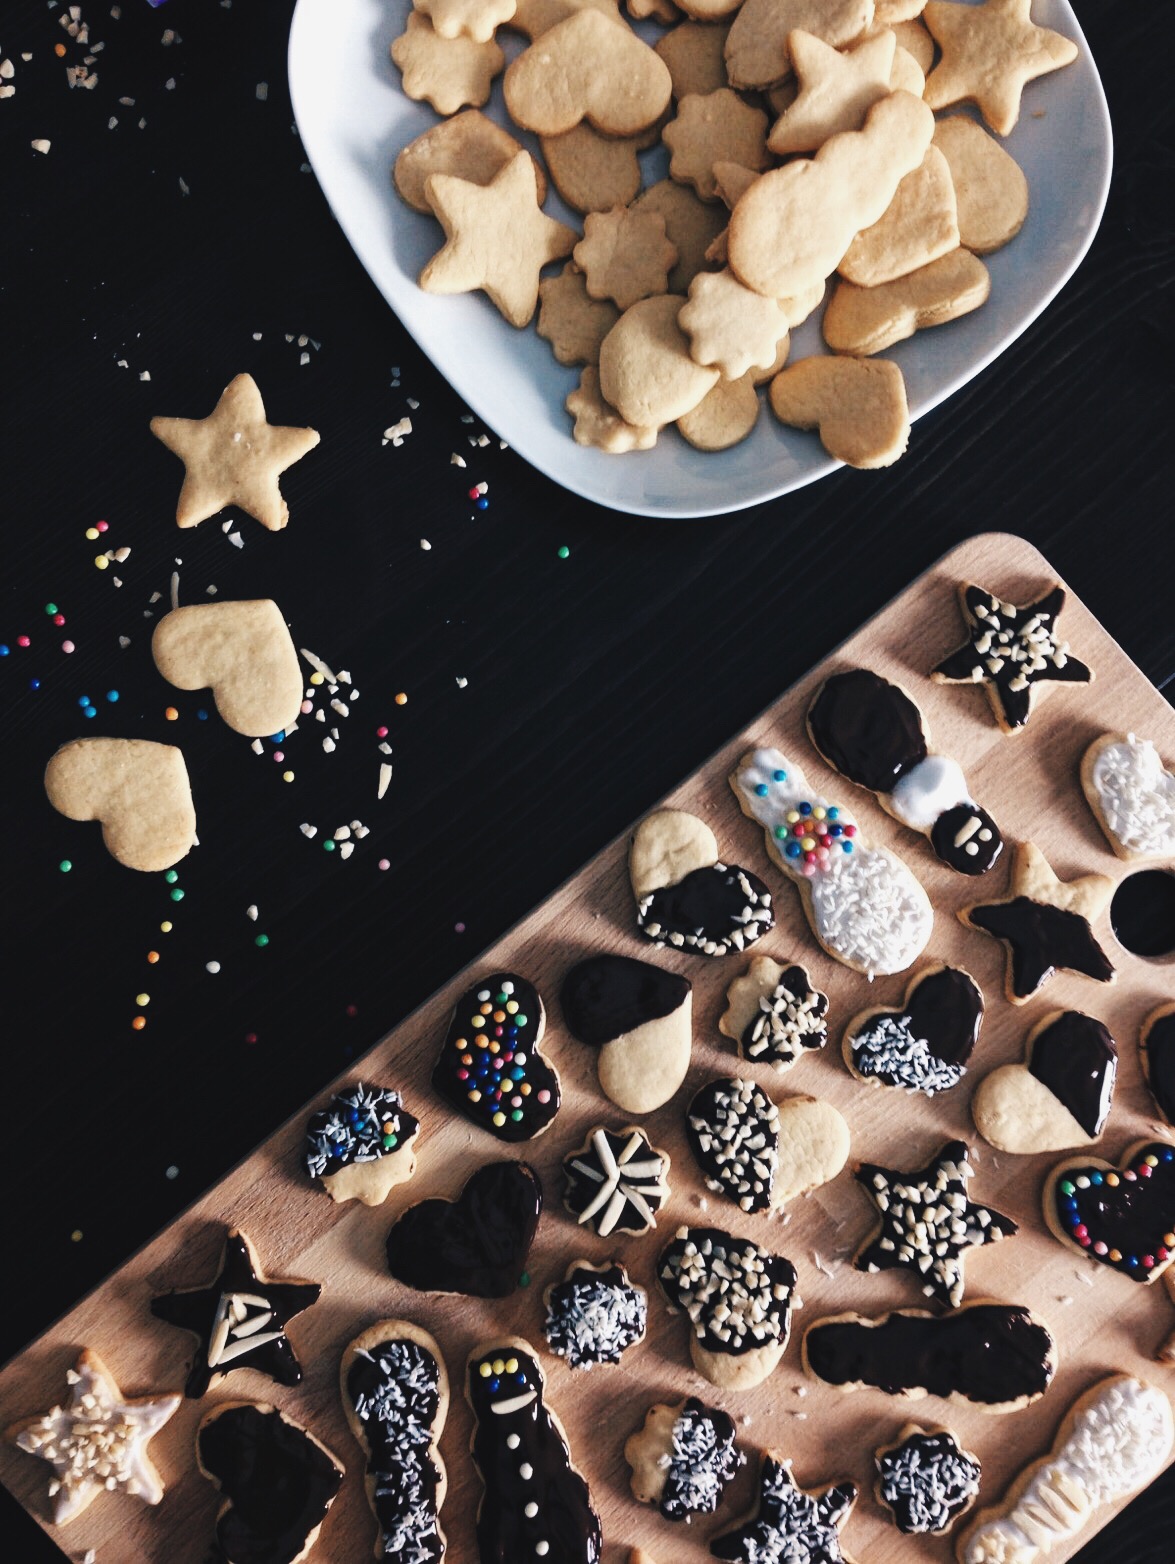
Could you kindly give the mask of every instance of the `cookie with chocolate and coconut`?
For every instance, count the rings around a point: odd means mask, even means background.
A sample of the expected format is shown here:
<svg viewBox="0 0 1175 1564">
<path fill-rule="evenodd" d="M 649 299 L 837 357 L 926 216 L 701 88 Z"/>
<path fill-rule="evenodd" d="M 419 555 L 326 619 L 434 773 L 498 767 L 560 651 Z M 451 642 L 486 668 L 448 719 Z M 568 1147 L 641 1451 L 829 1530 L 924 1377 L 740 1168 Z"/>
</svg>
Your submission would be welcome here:
<svg viewBox="0 0 1175 1564">
<path fill-rule="evenodd" d="M 303 1160 L 308 1177 L 320 1180 L 331 1199 L 339 1203 L 354 1198 L 369 1206 L 381 1204 L 394 1187 L 410 1179 L 416 1168 L 415 1142 L 419 1132 L 419 1121 L 404 1108 L 399 1092 L 378 1086 L 367 1087 L 361 1082 L 334 1095 L 328 1107 L 316 1113 L 308 1120 Z"/>
<path fill-rule="evenodd" d="M 672 1521 L 688 1520 L 694 1515 L 714 1513 L 744 1459 L 736 1449 L 736 1425 L 730 1415 L 691 1397 L 674 1405 L 656 1404 L 649 1408 L 642 1426 L 627 1439 L 623 1453 L 631 1469 L 631 1489 L 638 1502 L 657 1505 L 663 1518 Z"/>
<path fill-rule="evenodd" d="M 624 1267 L 614 1260 L 598 1265 L 580 1259 L 570 1266 L 562 1282 L 550 1285 L 543 1294 L 546 1311 L 543 1329 L 550 1351 L 563 1358 L 571 1369 L 590 1369 L 596 1364 L 617 1364 L 624 1352 L 644 1338 L 647 1322 L 647 1293 L 632 1283 Z"/>
<path fill-rule="evenodd" d="M 910 1535 L 942 1535 L 957 1517 L 972 1507 L 979 1493 L 981 1467 L 978 1457 L 961 1447 L 950 1430 L 909 1423 L 902 1428 L 896 1441 L 875 1450 L 875 1494 L 879 1503 L 889 1511 L 897 1530 Z"/>
</svg>

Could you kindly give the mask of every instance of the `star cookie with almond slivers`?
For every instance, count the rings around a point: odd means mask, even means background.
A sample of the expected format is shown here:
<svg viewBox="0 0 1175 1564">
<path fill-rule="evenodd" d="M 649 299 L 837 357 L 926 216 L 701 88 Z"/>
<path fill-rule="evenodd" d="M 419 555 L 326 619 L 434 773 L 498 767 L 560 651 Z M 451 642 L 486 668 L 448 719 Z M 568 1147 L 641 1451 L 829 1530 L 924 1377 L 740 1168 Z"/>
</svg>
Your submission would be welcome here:
<svg viewBox="0 0 1175 1564">
<path fill-rule="evenodd" d="M 185 463 L 186 473 L 175 517 L 180 528 L 191 528 L 230 505 L 236 505 L 271 531 L 283 529 L 290 515 L 278 486 L 279 475 L 318 445 L 320 436 L 314 429 L 269 425 L 258 387 L 249 374 L 237 375 L 225 389 L 212 413 L 202 420 L 155 416 L 149 425 L 153 434 Z"/>
<path fill-rule="evenodd" d="M 987 123 L 1001 136 L 1008 136 L 1018 120 L 1022 90 L 1029 81 L 1071 63 L 1078 54 L 1077 44 L 1059 33 L 1033 24 L 1030 18 L 1031 0 L 984 0 L 980 5 L 964 5 L 951 0 L 929 0 L 921 16 L 942 51 L 942 58 L 926 80 L 923 99 L 935 111 L 963 101 L 975 102 Z"/>
<path fill-rule="evenodd" d="M 97 1354 L 85 1348 L 67 1374 L 69 1398 L 46 1413 L 27 1418 L 7 1429 L 4 1436 L 19 1448 L 48 1462 L 54 1471 L 49 1487 L 55 1525 L 64 1525 L 81 1514 L 100 1493 L 120 1490 L 155 1505 L 163 1498 L 164 1485 L 146 1450 L 150 1441 L 179 1408 L 183 1399 L 178 1393 L 154 1397 L 126 1398 Z"/>
<path fill-rule="evenodd" d="M 1020 608 L 969 582 L 959 585 L 960 605 L 969 630 L 969 641 L 934 668 L 930 676 L 935 683 L 983 684 L 1000 727 L 1007 734 L 1019 733 L 1027 723 L 1035 701 L 1049 682 L 1090 683 L 1094 677 L 1089 667 L 1069 654 L 1068 644 L 1057 637 L 1056 624 L 1066 596 L 1058 585 L 1038 600 Z"/>
<path fill-rule="evenodd" d="M 486 187 L 451 175 L 434 173 L 426 182 L 426 192 L 448 242 L 425 266 L 418 281 L 422 289 L 439 295 L 483 290 L 507 320 L 517 328 L 527 325 L 537 306 L 540 270 L 545 264 L 568 255 L 579 237 L 571 228 L 547 216 L 539 207 L 534 165 L 531 155 L 521 149 Z"/>
<path fill-rule="evenodd" d="M 965 1191 L 972 1172 L 965 1143 L 956 1141 L 944 1145 L 925 1167 L 908 1173 L 874 1164 L 860 1164 L 855 1175 L 876 1206 L 881 1226 L 855 1258 L 856 1269 L 874 1272 L 903 1266 L 920 1276 L 923 1293 L 955 1309 L 962 1303 L 964 1288 L 963 1263 L 967 1249 L 1015 1235 L 1019 1224 L 993 1209 L 970 1201 Z"/>
<path fill-rule="evenodd" d="M 1009 896 L 1003 900 L 961 908 L 957 915 L 965 925 L 989 934 L 1005 943 L 1008 953 L 1005 992 L 1012 1004 L 1026 1003 L 1058 970 L 1073 972 L 1107 984 L 1115 980 L 1115 969 L 1094 936 L 1090 925 L 1107 903 L 1115 882 L 1095 873 L 1066 883 L 1057 877 L 1041 851 L 1030 841 L 1017 846 Z"/>
</svg>

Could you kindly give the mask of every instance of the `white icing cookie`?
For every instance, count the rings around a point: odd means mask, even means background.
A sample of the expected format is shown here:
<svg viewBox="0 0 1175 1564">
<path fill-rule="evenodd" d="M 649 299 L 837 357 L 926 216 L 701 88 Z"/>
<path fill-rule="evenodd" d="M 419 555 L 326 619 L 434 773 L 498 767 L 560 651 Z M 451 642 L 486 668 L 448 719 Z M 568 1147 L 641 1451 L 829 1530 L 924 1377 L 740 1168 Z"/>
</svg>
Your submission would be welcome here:
<svg viewBox="0 0 1175 1564">
<path fill-rule="evenodd" d="M 1081 782 L 1094 815 L 1116 854 L 1125 860 L 1175 856 L 1175 776 L 1165 768 L 1154 743 L 1131 734 L 1103 734 L 1086 751 L 1081 764 Z"/>
<path fill-rule="evenodd" d="M 984 1509 L 956 1543 L 956 1559 L 965 1564 L 1035 1564 L 1075 1536 L 1099 1507 L 1124 1500 L 1151 1481 L 1166 1466 L 1175 1436 L 1171 1406 L 1164 1393 L 1130 1376 L 1112 1376 L 1079 1398 L 1062 1424 L 1051 1452 L 1020 1476 L 999 1505 Z"/>
<path fill-rule="evenodd" d="M 925 891 L 904 862 L 888 850 L 864 845 L 851 812 L 810 791 L 801 770 L 775 749 L 765 748 L 745 754 L 729 781 L 744 812 L 764 827 L 770 858 L 799 884 L 812 930 L 825 951 L 851 968 L 870 976 L 897 973 L 909 967 L 925 947 L 932 929 L 933 911 Z"/>
</svg>

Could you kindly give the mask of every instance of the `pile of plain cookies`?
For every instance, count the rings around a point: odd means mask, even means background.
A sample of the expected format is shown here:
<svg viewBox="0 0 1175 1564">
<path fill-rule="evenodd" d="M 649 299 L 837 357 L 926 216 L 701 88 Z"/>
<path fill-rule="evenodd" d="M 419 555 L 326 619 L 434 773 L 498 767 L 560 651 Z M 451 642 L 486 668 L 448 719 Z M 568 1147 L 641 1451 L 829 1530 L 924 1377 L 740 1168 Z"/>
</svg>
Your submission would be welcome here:
<svg viewBox="0 0 1175 1564">
<path fill-rule="evenodd" d="M 652 47 L 619 15 L 618 0 L 417 0 L 391 50 L 406 93 L 449 117 L 402 150 L 393 169 L 396 188 L 409 205 L 438 219 L 445 241 L 420 274 L 420 287 L 435 294 L 483 290 L 512 325 L 525 328 L 539 307 L 538 329 L 562 365 L 583 365 L 580 385 L 566 398 L 576 442 L 616 453 L 650 448 L 669 423 L 701 450 L 722 450 L 748 437 L 760 414 L 759 386 L 784 425 L 817 431 L 829 454 L 859 468 L 889 466 L 908 445 L 909 416 L 902 370 L 878 355 L 901 340 L 983 306 L 991 285 L 982 257 L 1013 239 L 1027 217 L 1029 193 L 1022 171 L 999 143 L 1017 123 L 1025 84 L 1076 59 L 1074 42 L 1032 22 L 1027 0 L 681 0 L 627 0 L 631 16 L 669 28 Z M 823 305 L 824 352 L 788 364 L 791 331 Z M 505 108 L 514 125 L 536 136 L 540 157 L 480 111 L 502 71 Z M 643 188 L 639 154 L 661 141 L 670 154 L 669 177 Z M 542 211 L 549 181 L 583 220 L 582 234 Z M 510 66 L 494 35 L 503 26 L 531 41 Z M 964 112 L 936 119 L 939 110 L 974 103 L 995 137 Z M 544 267 L 562 259 L 562 273 L 541 278 Z"/>
<path fill-rule="evenodd" d="M 660 808 L 639 824 L 628 847 L 631 918 L 649 945 L 731 965 L 719 1027 L 740 1063 L 696 1089 L 683 1109 L 689 1158 L 720 1209 L 661 1236 L 653 1270 L 664 1306 L 682 1317 L 692 1366 L 724 1403 L 766 1380 L 782 1361 L 798 1304 L 796 1268 L 757 1218 L 831 1182 L 849 1165 L 850 1127 L 834 1105 L 800 1093 L 776 1099 L 750 1067 L 785 1073 L 830 1042 L 830 1004 L 799 960 L 784 964 L 754 950 L 776 925 L 775 892 L 757 871 L 731 862 L 709 825 L 688 811 Z M 971 1195 L 976 1158 L 953 1137 L 895 1167 L 856 1161 L 851 1173 L 873 1224 L 852 1261 L 859 1272 L 901 1271 L 916 1302 L 873 1315 L 848 1311 L 816 1318 L 802 1333 L 804 1373 L 821 1384 L 1004 1414 L 1036 1403 L 1052 1386 L 1060 1353 L 1047 1323 L 1025 1304 L 967 1296 L 966 1259 L 972 1249 L 1016 1242 L 1019 1223 Z M 578 1228 L 610 1241 L 603 1263 L 569 1254 L 543 1291 L 542 1345 L 574 1372 L 618 1364 L 647 1337 L 650 1299 L 626 1267 L 624 1236 L 651 1237 L 682 1170 L 659 1144 L 691 1065 L 692 980 L 655 962 L 606 951 L 577 958 L 560 972 L 559 1005 L 566 1033 L 593 1056 L 600 1097 L 613 1107 L 561 1154 L 562 1204 Z M 1063 882 L 1031 841 L 1019 844 L 1004 894 L 980 888 L 1005 851 L 1003 834 L 953 756 L 932 749 L 921 709 L 907 690 L 863 666 L 826 676 L 806 706 L 807 738 L 833 773 L 866 792 L 976 890 L 958 918 L 1006 950 L 1005 999 L 1022 1006 L 1064 971 L 1105 986 L 1117 975 L 1093 928 L 1114 883 L 1096 872 Z M 1048 1450 L 979 1510 L 983 1464 L 946 1423 L 927 1420 L 876 1433 L 874 1501 L 905 1537 L 950 1537 L 960 1564 L 1037 1564 L 1162 1471 L 1175 1445 L 1169 1397 L 1135 1374 L 1113 1372 L 1073 1400 Z M 970 1100 L 976 1132 L 999 1153 L 1057 1153 L 1043 1187 L 1043 1222 L 1095 1285 L 1106 1270 L 1143 1287 L 1175 1270 L 1175 1143 L 1157 1130 L 1111 1163 L 1095 1154 L 1114 1102 L 1119 1046 L 1105 1024 L 1079 1010 L 1055 1010 L 1027 1033 L 1024 1060 L 988 1071 Z M 289 1327 L 330 1285 L 270 1274 L 245 1233 L 231 1229 L 218 1270 L 151 1299 L 151 1314 L 196 1341 L 183 1392 L 128 1399 L 92 1348 L 81 1351 L 62 1402 L 9 1428 L 7 1437 L 48 1464 L 55 1523 L 62 1526 L 110 1490 L 159 1503 L 164 1488 L 146 1447 L 187 1397 L 199 1400 L 241 1367 L 293 1386 L 303 1373 Z M 916 872 L 901 854 L 867 839 L 847 802 L 815 791 L 793 757 L 765 744 L 743 753 L 727 780 L 743 813 L 761 828 L 776 882 L 795 888 L 817 946 L 846 969 L 873 977 L 912 970 L 932 937 L 933 908 Z M 534 1343 L 509 1333 L 478 1342 L 464 1368 L 481 1489 L 476 1528 L 481 1564 L 600 1564 L 604 1542 L 598 1510 L 549 1397 Z M 377 1558 L 441 1564 L 447 1472 L 438 1447 L 451 1397 L 443 1351 L 428 1329 L 405 1319 L 381 1319 L 342 1351 L 339 1386 L 378 1530 Z M 228 1564 L 290 1564 L 308 1554 L 344 1477 L 345 1459 L 268 1402 L 222 1401 L 203 1413 L 195 1440 L 197 1465 L 222 1493 L 216 1543 Z M 431 1087 L 446 1109 L 507 1149 L 530 1144 L 555 1126 L 564 1100 L 558 1071 L 543 1050 L 547 1007 L 536 985 L 516 971 L 478 975 L 431 1046 Z M 451 1181 L 448 1193 L 401 1206 L 383 1242 L 388 1274 L 413 1293 L 508 1301 L 525 1282 L 546 1193 L 530 1162 L 502 1155 Z M 856 1081 L 901 1099 L 950 1092 L 967 1074 L 984 1019 L 985 995 L 967 970 L 940 962 L 915 969 L 901 1003 L 862 1010 L 843 1024 L 843 1062 Z M 1070 699 L 1095 676 L 1061 636 L 1062 588 L 1021 604 L 961 582 L 962 644 L 926 674 L 938 684 L 982 688 L 1003 733 L 1023 733 L 1041 696 Z M 624 1451 L 633 1495 L 671 1523 L 714 1515 L 745 1460 L 732 1414 L 693 1395 L 636 1409 Z M 376 1206 L 415 1176 L 421 1121 L 388 1084 L 347 1084 L 307 1121 L 301 1171 L 332 1199 Z M 734 1564 L 848 1564 L 841 1532 L 860 1495 L 853 1481 L 801 1488 L 781 1452 L 758 1451 L 755 1506 L 708 1538 L 711 1555 Z M 1107 732 L 1090 742 L 1069 787 L 1080 790 L 1113 851 L 1123 859 L 1175 863 L 1175 779 L 1148 738 Z M 1175 1002 L 1148 1014 L 1139 1038 L 1146 1082 L 1160 1120 L 1175 1125 Z M 675 1557 L 668 1527 L 660 1564 Z M 629 1564 L 656 1564 L 639 1548 Z"/>
</svg>

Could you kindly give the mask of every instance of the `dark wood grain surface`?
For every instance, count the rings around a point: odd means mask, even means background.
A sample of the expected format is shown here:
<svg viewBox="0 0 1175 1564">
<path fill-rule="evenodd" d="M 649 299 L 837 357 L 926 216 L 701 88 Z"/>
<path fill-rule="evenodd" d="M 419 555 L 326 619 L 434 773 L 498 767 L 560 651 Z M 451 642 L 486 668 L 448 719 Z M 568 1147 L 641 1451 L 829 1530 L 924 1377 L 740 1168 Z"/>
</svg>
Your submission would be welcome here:
<svg viewBox="0 0 1175 1564">
<path fill-rule="evenodd" d="M 956 540 L 978 531 L 1011 530 L 1034 540 L 1158 686 L 1175 681 L 1172 411 L 1172 8 L 1074 0 L 1110 98 L 1115 174 L 1103 226 L 1080 272 L 1025 336 L 973 383 L 914 427 L 909 454 L 887 473 L 842 472 L 778 502 L 715 521 L 659 523 L 605 512 L 576 499 L 488 440 L 385 307 L 334 223 L 293 132 L 283 61 L 292 0 L 194 0 L 84 4 L 98 85 L 70 90 L 65 69 L 85 56 L 43 0 L 0 0 L 0 57 L 14 61 L 16 94 L 0 102 L 0 486 L 6 535 L 0 596 L 0 743 L 4 759 L 3 1098 L 14 1153 L 1 1232 L 9 1286 L 0 1320 L 0 1357 L 15 1351 L 431 992 Z M 292 736 L 281 765 L 198 713 L 208 699 L 165 686 L 149 659 L 149 634 L 178 569 L 182 597 L 273 595 L 302 645 L 351 674 L 360 696 L 327 755 L 316 723 Z M 137 876 L 106 857 L 94 829 L 67 824 L 45 802 L 40 775 L 56 745 L 84 731 L 180 742 L 194 780 L 202 846 L 180 865 L 179 902 L 159 875 Z M 201 414 L 239 370 L 256 375 L 273 421 L 316 426 L 323 444 L 282 481 L 294 519 L 276 536 L 242 517 L 238 550 L 214 520 L 183 534 L 173 524 L 179 465 L 146 430 L 154 413 Z M 1081 1555 L 1086 1564 L 1158 1564 L 1175 1507 L 1170 1473 Z M 5 1497 L 0 1528 L 23 1562 L 60 1557 Z M 322 840 L 357 818 L 371 829 L 346 862 Z M 387 726 L 395 776 L 377 803 L 378 727 Z M 380 435 L 410 411 L 414 431 L 398 449 Z M 94 554 L 123 546 L 126 563 L 99 572 Z"/>
</svg>

